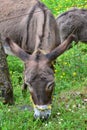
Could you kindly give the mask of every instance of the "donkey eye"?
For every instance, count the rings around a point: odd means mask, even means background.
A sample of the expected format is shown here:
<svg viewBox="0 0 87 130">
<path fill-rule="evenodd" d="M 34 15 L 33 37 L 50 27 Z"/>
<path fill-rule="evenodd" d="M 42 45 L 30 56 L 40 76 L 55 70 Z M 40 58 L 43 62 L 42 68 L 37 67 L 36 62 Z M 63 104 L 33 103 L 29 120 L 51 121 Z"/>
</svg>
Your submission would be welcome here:
<svg viewBox="0 0 87 130">
<path fill-rule="evenodd" d="M 54 86 L 54 82 L 50 82 L 49 84 L 48 82 L 46 89 L 47 91 L 51 91 L 52 90 Z"/>
</svg>

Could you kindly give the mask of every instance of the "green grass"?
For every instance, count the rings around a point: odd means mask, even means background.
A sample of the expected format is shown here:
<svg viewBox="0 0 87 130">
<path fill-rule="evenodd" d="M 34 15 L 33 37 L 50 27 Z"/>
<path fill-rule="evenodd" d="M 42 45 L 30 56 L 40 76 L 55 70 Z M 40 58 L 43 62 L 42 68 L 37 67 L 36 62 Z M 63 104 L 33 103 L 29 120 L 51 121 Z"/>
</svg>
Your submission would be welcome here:
<svg viewBox="0 0 87 130">
<path fill-rule="evenodd" d="M 44 3 L 45 3 L 55 16 L 56 16 L 64 12 L 65 11 L 66 11 L 73 7 L 83 8 L 87 8 L 87 1 L 86 0 L 82 1 L 84 0 L 75 0 L 77 1 L 73 0 L 40 0 Z"/>
<path fill-rule="evenodd" d="M 32 104 L 31 104 L 29 92 L 27 92 L 27 95 L 24 99 L 21 92 L 21 88 L 23 81 L 23 75 L 22 77 L 23 66 L 22 62 L 18 59 L 14 57 L 10 56 L 8 57 L 8 61 L 11 77 L 14 90 L 15 105 L 11 106 L 1 104 L 0 102 L 0 130 L 51 130 L 87 130 L 87 102 L 84 100 L 87 99 L 87 56 L 86 51 L 87 53 L 86 45 L 78 44 L 80 45 L 75 46 L 71 49 L 67 51 L 61 56 L 57 59 L 55 66 L 55 83 L 56 81 L 55 91 L 53 99 L 52 110 L 52 114 L 48 121 L 42 122 L 39 120 L 34 120 L 33 115 L 33 111 Z"/>
<path fill-rule="evenodd" d="M 17 58 L 10 56 L 8 57 L 8 61 L 9 69 L 12 81 L 12 83 L 14 91 L 15 104 L 11 106 L 5 105 L 3 105 L 0 101 L 0 130 L 87 130 L 87 100 L 86 102 L 87 96 L 87 45 L 85 45 L 81 43 L 78 44 L 80 45 L 75 46 L 71 49 L 67 51 L 61 56 L 56 60 L 56 64 L 54 65 L 55 69 L 55 81 L 56 85 L 55 86 L 55 92 L 53 98 L 52 110 L 52 114 L 50 118 L 47 121 L 43 122 L 40 120 L 34 120 L 33 115 L 33 109 L 32 104 L 30 100 L 30 95 L 28 90 L 27 94 L 25 98 L 23 98 L 21 90 L 21 87 L 23 83 L 23 63 Z M 58 13 L 64 12 L 63 11 L 67 8 L 63 6 L 71 7 L 71 6 L 73 2 L 67 0 L 69 2 L 68 5 L 63 3 L 62 1 L 44 0 L 43 0 L 46 4 L 52 11 L 55 15 L 56 16 L 58 11 Z M 71 5 L 69 5 L 70 3 L 71 2 Z M 82 0 L 83 4 L 85 1 L 83 2 Z"/>
</svg>

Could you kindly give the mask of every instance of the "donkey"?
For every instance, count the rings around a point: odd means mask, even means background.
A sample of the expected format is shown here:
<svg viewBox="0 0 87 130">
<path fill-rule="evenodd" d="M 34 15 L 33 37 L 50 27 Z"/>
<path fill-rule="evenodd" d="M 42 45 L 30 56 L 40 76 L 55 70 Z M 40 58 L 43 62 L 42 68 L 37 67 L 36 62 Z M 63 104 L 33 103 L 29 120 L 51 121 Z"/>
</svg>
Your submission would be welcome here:
<svg viewBox="0 0 87 130">
<path fill-rule="evenodd" d="M 16 32 L 14 29 L 13 31 L 13 33 L 11 29 L 13 28 L 10 28 L 11 31 L 5 31 L 8 33 L 9 37 L 8 36 L 5 40 L 4 48 L 6 53 L 8 54 L 12 54 L 18 57 L 23 61 L 25 66 L 24 75 L 24 85 L 23 89 L 27 89 L 28 86 L 31 96 L 34 106 L 34 117 L 36 118 L 47 119 L 51 114 L 52 95 L 54 88 L 54 74 L 52 62 L 67 49 L 68 45 L 71 43 L 75 36 L 71 35 L 62 43 L 64 44 L 60 44 L 58 40 L 57 26 L 56 21 L 52 14 L 51 13 L 46 7 L 45 5 L 40 2 L 37 2 L 37 4 L 29 10 L 29 12 L 28 16 L 24 16 L 24 18 L 18 23 L 20 24 L 15 25 Z M 9 32 L 10 32 L 12 33 L 10 34 Z"/>
<path fill-rule="evenodd" d="M 76 42 L 78 43 L 80 41 L 86 43 L 87 43 L 87 9 L 83 9 L 73 8 L 68 11 L 63 13 L 56 18 L 56 20 L 58 27 L 58 32 L 60 36 L 60 39 L 61 43 L 72 33 L 74 34 L 76 38 Z"/>
</svg>

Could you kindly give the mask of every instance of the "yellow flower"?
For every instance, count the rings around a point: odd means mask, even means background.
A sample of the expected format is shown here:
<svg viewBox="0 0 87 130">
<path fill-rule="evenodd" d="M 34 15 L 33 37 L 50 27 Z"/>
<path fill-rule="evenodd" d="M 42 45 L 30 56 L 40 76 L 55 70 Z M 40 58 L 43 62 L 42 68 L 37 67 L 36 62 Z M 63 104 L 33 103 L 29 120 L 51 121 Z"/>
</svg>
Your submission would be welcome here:
<svg viewBox="0 0 87 130">
<path fill-rule="evenodd" d="M 75 72 L 73 72 L 73 76 L 76 76 L 78 74 Z"/>
<path fill-rule="evenodd" d="M 67 62 L 62 63 L 65 65 L 67 65 Z"/>
<path fill-rule="evenodd" d="M 57 72 L 56 68 L 55 71 L 54 69 L 55 73 Z"/>
<path fill-rule="evenodd" d="M 60 77 L 63 78 L 62 74 Z"/>
<path fill-rule="evenodd" d="M 65 76 L 65 72 L 63 72 L 62 75 Z"/>
</svg>

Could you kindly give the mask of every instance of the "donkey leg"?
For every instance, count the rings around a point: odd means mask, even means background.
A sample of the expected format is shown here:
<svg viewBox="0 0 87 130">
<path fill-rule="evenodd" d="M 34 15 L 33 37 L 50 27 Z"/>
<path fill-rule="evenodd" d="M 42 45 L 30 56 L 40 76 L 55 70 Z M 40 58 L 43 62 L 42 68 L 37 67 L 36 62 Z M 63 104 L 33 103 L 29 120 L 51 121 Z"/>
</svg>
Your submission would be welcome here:
<svg viewBox="0 0 87 130">
<path fill-rule="evenodd" d="M 3 92 L 4 99 L 3 104 L 10 104 L 10 105 L 14 104 L 13 95 L 13 90 L 10 85 L 9 83 L 9 85 L 4 88 L 7 88 L 3 91 L 4 93 Z"/>
<path fill-rule="evenodd" d="M 1 39 L 0 42 L 0 91 L 2 91 L 2 95 L 4 98 L 4 102 L 2 103 L 7 104 L 13 104 L 14 103 L 13 94 L 13 90 L 12 85 L 10 79 L 10 75 L 8 69 L 7 60 L 6 62 L 6 57 L 2 44 Z"/>
</svg>

